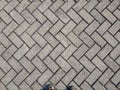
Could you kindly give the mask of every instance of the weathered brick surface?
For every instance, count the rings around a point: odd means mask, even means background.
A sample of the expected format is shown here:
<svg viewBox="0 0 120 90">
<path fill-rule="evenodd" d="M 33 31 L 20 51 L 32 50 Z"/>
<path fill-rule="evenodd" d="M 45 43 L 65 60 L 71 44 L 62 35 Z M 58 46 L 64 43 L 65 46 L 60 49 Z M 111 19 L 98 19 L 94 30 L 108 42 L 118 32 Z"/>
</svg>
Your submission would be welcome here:
<svg viewBox="0 0 120 90">
<path fill-rule="evenodd" d="M 120 90 L 120 28 L 120 0 L 0 0 L 0 90 L 43 90 L 43 87 L 48 84 L 51 83 L 55 84 L 56 87 L 61 90 L 65 90 L 67 85 L 74 85 L 77 90 Z"/>
</svg>

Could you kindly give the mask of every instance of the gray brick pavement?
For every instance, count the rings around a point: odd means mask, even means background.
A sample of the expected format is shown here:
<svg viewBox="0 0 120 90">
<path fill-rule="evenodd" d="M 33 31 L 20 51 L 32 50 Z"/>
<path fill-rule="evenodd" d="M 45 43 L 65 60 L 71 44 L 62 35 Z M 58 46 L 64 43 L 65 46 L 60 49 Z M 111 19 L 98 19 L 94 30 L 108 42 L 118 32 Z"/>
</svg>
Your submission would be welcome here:
<svg viewBox="0 0 120 90">
<path fill-rule="evenodd" d="M 45 85 L 52 83 L 60 90 L 65 90 L 66 86 L 73 85 L 79 90 L 120 90 L 120 37 L 120 0 L 0 0 L 0 90 L 42 90 Z"/>
</svg>

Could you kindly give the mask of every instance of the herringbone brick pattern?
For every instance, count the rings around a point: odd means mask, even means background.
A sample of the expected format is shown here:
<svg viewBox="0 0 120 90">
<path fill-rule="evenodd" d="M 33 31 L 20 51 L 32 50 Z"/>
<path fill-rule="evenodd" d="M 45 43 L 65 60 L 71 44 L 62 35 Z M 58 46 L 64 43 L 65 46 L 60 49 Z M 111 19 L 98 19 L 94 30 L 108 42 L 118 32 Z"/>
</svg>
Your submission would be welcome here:
<svg viewBox="0 0 120 90">
<path fill-rule="evenodd" d="M 79 90 L 120 90 L 120 0 L 0 0 L 0 90 L 39 90 L 43 88 L 43 86 L 49 83 L 54 83 L 58 89 L 64 90 L 67 85 L 73 85 Z"/>
</svg>

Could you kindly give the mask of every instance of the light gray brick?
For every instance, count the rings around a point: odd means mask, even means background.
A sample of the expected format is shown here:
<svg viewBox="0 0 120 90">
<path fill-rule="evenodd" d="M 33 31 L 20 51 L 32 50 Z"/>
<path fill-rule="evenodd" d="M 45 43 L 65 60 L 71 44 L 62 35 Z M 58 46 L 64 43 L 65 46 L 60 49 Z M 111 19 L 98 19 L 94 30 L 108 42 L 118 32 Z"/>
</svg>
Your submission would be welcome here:
<svg viewBox="0 0 120 90">
<path fill-rule="evenodd" d="M 24 33 L 21 35 L 21 39 L 30 47 L 32 47 L 35 43 L 31 37 L 25 32 L 26 33 Z"/>
<path fill-rule="evenodd" d="M 74 81 L 79 85 L 84 81 L 84 79 L 88 77 L 89 73 L 86 69 L 84 69 L 75 77 Z"/>
<path fill-rule="evenodd" d="M 19 88 L 12 82 L 8 84 L 7 87 L 8 88 L 10 89 L 8 90 L 19 90 Z"/>
<path fill-rule="evenodd" d="M 36 83 L 32 84 L 31 88 L 34 90 L 42 90 L 42 86 L 40 86 L 38 82 L 34 82 Z"/>
<path fill-rule="evenodd" d="M 90 74 L 88 78 L 85 80 L 91 85 L 99 78 L 102 73 L 97 69 L 96 69 L 91 73 L 93 74 Z"/>
<path fill-rule="evenodd" d="M 82 31 L 83 33 L 83 31 L 87 26 L 88 25 L 85 21 L 81 21 L 73 30 L 73 32 L 77 35 L 79 35 Z"/>
<path fill-rule="evenodd" d="M 41 51 L 38 55 L 42 60 L 51 52 L 53 48 L 48 44 L 41 50 Z"/>
<path fill-rule="evenodd" d="M 8 62 L 14 70 L 18 73 L 22 70 L 23 67 L 21 65 L 16 59 L 12 57 L 13 58 L 10 58 Z"/>
<path fill-rule="evenodd" d="M 37 8 L 42 12 L 43 12 L 52 4 L 51 0 L 46 0 Z"/>
<path fill-rule="evenodd" d="M 76 25 L 73 21 L 71 21 L 67 23 L 65 27 L 60 31 L 64 32 L 62 33 L 66 35 L 71 32 Z"/>
<path fill-rule="evenodd" d="M 102 60 L 100 60 L 97 56 L 91 61 L 95 64 L 93 65 L 97 65 L 95 66 L 102 71 L 102 72 L 106 70 L 107 67 L 106 64 L 103 63 Z"/>
<path fill-rule="evenodd" d="M 70 57 L 68 60 L 68 63 L 78 72 L 80 72 L 83 67 L 78 61 L 78 59 L 77 61 L 74 57 Z"/>
<path fill-rule="evenodd" d="M 109 90 L 114 90 L 112 89 L 116 90 L 119 90 L 113 83 L 109 81 L 106 85 L 105 87 Z"/>
<path fill-rule="evenodd" d="M 95 42 L 92 40 L 90 36 L 89 36 L 84 32 L 82 32 L 79 36 L 80 39 L 90 47 L 93 46 Z"/>
<path fill-rule="evenodd" d="M 13 42 L 11 43 L 15 44 L 15 46 L 19 48 L 23 43 L 19 37 L 14 33 L 12 33 L 12 35 L 11 33 L 9 37 L 8 38 Z"/>
<path fill-rule="evenodd" d="M 108 68 L 100 78 L 99 81 L 104 85 L 108 82 L 111 77 L 113 76 L 114 72 L 113 72 L 109 69 Z"/>
<path fill-rule="evenodd" d="M 24 19 L 16 10 L 12 10 L 10 13 L 10 16 L 19 24 L 21 24 L 24 20 Z"/>
<path fill-rule="evenodd" d="M 10 16 L 3 10 L 1 11 L 0 12 L 0 17 L 5 23 L 9 24 L 12 20 Z"/>
<path fill-rule="evenodd" d="M 21 48 L 17 49 L 19 50 L 14 54 L 14 57 L 18 60 L 24 56 L 25 54 L 29 49 L 24 43 Z"/>
<path fill-rule="evenodd" d="M 105 21 L 97 30 L 97 32 L 101 35 L 103 35 L 108 29 L 111 25 L 108 21 Z"/>
<path fill-rule="evenodd" d="M 53 24 L 57 22 L 58 18 L 55 16 L 53 12 L 48 9 L 44 12 L 44 14 Z M 49 1 L 50 0 L 48 0 L 48 1 Z"/>
<path fill-rule="evenodd" d="M 4 46 L 0 43 L 0 55 L 6 50 Z"/>
<path fill-rule="evenodd" d="M 25 33 L 25 30 L 30 26 L 25 20 L 21 25 L 16 28 L 15 33 L 20 36 L 24 31 Z"/>
<path fill-rule="evenodd" d="M 114 16 L 113 15 L 111 12 L 106 9 L 102 12 L 102 14 L 103 16 L 112 23 L 114 23 L 116 21 L 116 17 Z"/>
<path fill-rule="evenodd" d="M 26 22 L 27 20 L 29 24 L 33 24 L 35 22 L 35 18 L 26 10 L 25 10 L 20 14 L 25 18 Z"/>
<path fill-rule="evenodd" d="M 38 80 L 38 82 L 42 85 L 44 85 L 50 78 L 53 74 L 48 68 L 41 76 Z"/>
<path fill-rule="evenodd" d="M 60 55 L 67 60 L 74 52 L 77 48 L 73 45 L 71 43 L 71 45 L 67 47 L 63 53 Z"/>
<path fill-rule="evenodd" d="M 6 26 L 6 24 L 4 22 L 0 20 L 0 34 L 2 31 Z"/>
<path fill-rule="evenodd" d="M 83 44 L 82 46 L 77 49 L 77 50 L 73 55 L 78 59 L 82 57 L 86 52 L 88 49 L 88 47 L 87 46 Z"/>
<path fill-rule="evenodd" d="M 118 32 L 115 36 L 115 37 L 120 43 L 120 32 Z"/>
<path fill-rule="evenodd" d="M 3 31 L 4 34 L 8 36 L 9 34 L 13 32 L 16 28 L 18 26 L 16 22 L 12 21 Z"/>
<path fill-rule="evenodd" d="M 120 66 L 120 56 L 119 56 L 116 61 Z"/>
<path fill-rule="evenodd" d="M 22 90 L 32 90 L 29 85 L 24 82 L 18 87 Z"/>
<path fill-rule="evenodd" d="M 3 0 L 1 0 L 0 3 L 0 10 L 2 10 L 7 3 L 7 1 Z"/>
<path fill-rule="evenodd" d="M 40 35 L 36 32 L 32 37 L 36 42 L 37 43 L 42 47 L 44 47 L 47 43 L 45 39 Z"/>
<path fill-rule="evenodd" d="M 30 73 L 34 70 L 34 66 L 33 65 L 27 58 L 23 57 L 20 61 L 20 62 L 26 70 Z"/>
<path fill-rule="evenodd" d="M 99 23 L 97 21 L 93 21 L 85 30 L 86 33 L 90 35 L 95 31 L 96 31 L 97 27 L 98 29 Z"/>
<path fill-rule="evenodd" d="M 57 74 L 53 74 L 55 75 L 50 79 L 51 82 L 58 85 L 59 87 L 59 84 L 57 84 L 62 78 L 65 74 L 65 72 L 61 69 L 60 69 L 55 73 Z"/>
<path fill-rule="evenodd" d="M 104 61 L 108 66 L 110 68 L 115 72 L 120 68 L 120 67 L 113 59 L 108 56 L 109 57 L 106 57 Z"/>
<path fill-rule="evenodd" d="M 65 48 L 60 44 L 50 53 L 50 55 L 54 60 L 62 53 Z"/>
<path fill-rule="evenodd" d="M 58 41 L 59 39 L 59 41 L 64 47 L 68 47 L 66 46 L 70 45 L 70 41 L 60 32 L 55 36 Z"/>
<path fill-rule="evenodd" d="M 6 85 L 15 77 L 17 73 L 16 73 L 12 68 L 2 79 L 1 81 Z"/>
<path fill-rule="evenodd" d="M 36 43 L 29 51 L 26 55 L 26 56 L 30 61 L 34 56 L 38 55 L 37 54 L 41 49 Z"/>
<path fill-rule="evenodd" d="M 19 2 L 17 0 L 13 0 L 4 8 L 8 13 L 17 6 Z"/>
<path fill-rule="evenodd" d="M 16 10 L 20 13 L 31 3 L 27 0 L 24 0 L 21 2 L 20 3 L 16 8 Z"/>
<path fill-rule="evenodd" d="M 79 61 L 85 68 L 91 72 L 95 69 L 95 65 L 89 60 L 88 61 L 88 57 L 87 59 L 84 55 Z"/>
<path fill-rule="evenodd" d="M 37 10 L 36 9 L 33 13 L 34 17 L 42 24 L 47 20 L 45 16 L 40 12 Z"/>
<path fill-rule="evenodd" d="M 63 90 L 67 87 L 63 84 L 64 83 L 60 81 L 56 86 L 57 89 L 59 90 Z"/>
<path fill-rule="evenodd" d="M 116 59 L 119 55 L 120 57 L 120 44 L 118 44 L 113 50 L 110 54 L 110 56 L 114 59 Z"/>
<path fill-rule="evenodd" d="M 103 35 L 103 37 L 108 43 L 114 47 L 118 44 L 118 42 L 112 35 L 107 32 Z"/>
<path fill-rule="evenodd" d="M 46 69 L 47 68 L 45 64 L 37 57 L 35 57 L 32 61 L 32 62 L 36 68 L 37 68 L 42 72 L 44 72 Z"/>
<path fill-rule="evenodd" d="M 38 31 L 42 36 L 49 30 L 52 25 L 53 24 L 49 21 L 46 21 L 40 28 Z"/>
<path fill-rule="evenodd" d="M 71 32 L 71 33 L 67 35 L 69 36 L 67 36 L 76 47 L 79 47 L 82 43 L 82 42 L 75 34 Z"/>
<path fill-rule="evenodd" d="M 11 43 L 6 36 L 2 33 L 0 33 L 0 41 L 6 48 L 10 46 L 11 44 Z"/>
<path fill-rule="evenodd" d="M 114 15 L 119 19 L 120 19 L 120 9 L 119 11 L 118 9 L 114 11 Z"/>
<path fill-rule="evenodd" d="M 89 49 L 89 50 L 85 55 L 90 59 L 91 59 L 99 52 L 100 48 L 99 46 L 95 44 L 94 46 Z"/>
<path fill-rule="evenodd" d="M 93 90 L 93 88 L 86 82 L 84 82 L 81 86 L 82 90 Z"/>
<path fill-rule="evenodd" d="M 58 42 L 55 37 L 50 34 L 51 33 L 46 33 L 46 35 L 44 37 L 48 42 L 51 46 L 56 47 L 54 46 L 58 45 Z"/>
<path fill-rule="evenodd" d="M 90 23 L 94 20 L 92 16 L 86 11 L 83 9 L 79 12 L 79 14 L 86 22 Z"/>
<path fill-rule="evenodd" d="M 106 88 L 97 81 L 93 86 L 94 89 L 97 90 L 108 90 Z"/>
<path fill-rule="evenodd" d="M 7 60 L 14 54 L 17 49 L 14 45 L 11 45 L 3 54 L 2 56 Z"/>
<path fill-rule="evenodd" d="M 47 57 L 44 61 L 44 63 L 48 66 L 51 71 L 55 73 L 58 69 L 59 68 L 53 60 L 49 57 Z"/>
<path fill-rule="evenodd" d="M 34 83 L 41 74 L 36 68 L 29 76 L 30 77 L 27 77 L 25 81 L 28 83 L 26 84 L 32 85 L 30 84 Z"/>
<path fill-rule="evenodd" d="M 56 34 L 63 28 L 64 24 L 63 22 L 59 20 L 57 23 L 56 22 L 54 26 L 49 29 L 51 30 L 49 30 L 51 34 L 55 35 Z"/>
<path fill-rule="evenodd" d="M 70 70 L 71 67 L 62 57 L 58 57 L 56 61 L 56 62 L 62 69 L 63 70 L 66 72 Z"/>
<path fill-rule="evenodd" d="M 58 9 L 55 13 L 60 19 L 61 20 L 65 23 L 67 23 L 70 19 L 66 13 L 60 9 Z"/>
<path fill-rule="evenodd" d="M 2 79 L 2 78 L 5 74 L 0 68 L 0 79 Z M 1 84 L 0 86 L 1 87 Z M 1 89 L 2 88 L 0 88 L 0 89 Z"/>
<path fill-rule="evenodd" d="M 102 47 L 106 44 L 106 41 L 102 38 L 103 37 L 98 34 L 99 33 L 94 32 L 91 37 L 93 38 L 96 43 Z"/>
<path fill-rule="evenodd" d="M 65 76 L 62 80 L 66 85 L 72 81 L 76 74 L 76 73 L 72 68 Z"/>
</svg>

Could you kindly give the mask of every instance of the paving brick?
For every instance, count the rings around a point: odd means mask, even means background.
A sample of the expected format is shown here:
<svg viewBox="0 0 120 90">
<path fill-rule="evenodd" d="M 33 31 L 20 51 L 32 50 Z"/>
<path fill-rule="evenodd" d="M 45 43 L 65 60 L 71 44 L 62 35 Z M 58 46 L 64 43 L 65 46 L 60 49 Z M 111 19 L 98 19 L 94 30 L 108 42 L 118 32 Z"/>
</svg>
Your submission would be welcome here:
<svg viewBox="0 0 120 90">
<path fill-rule="evenodd" d="M 88 49 L 88 47 L 87 46 L 83 44 L 82 46 L 77 49 L 77 50 L 73 55 L 78 59 L 82 57 L 86 52 Z"/>
<path fill-rule="evenodd" d="M 25 44 L 23 45 L 22 46 L 22 47 L 18 49 L 18 50 L 14 55 L 14 57 L 18 60 L 24 56 L 25 54 L 29 49 Z"/>
<path fill-rule="evenodd" d="M 0 79 L 2 79 L 2 78 L 5 74 L 0 68 Z M 1 84 L 0 86 L 1 87 Z M 0 89 L 1 89 L 2 88 L 0 88 Z"/>
<path fill-rule="evenodd" d="M 38 82 L 42 85 L 44 85 L 50 78 L 53 74 L 48 68 L 41 76 L 38 80 Z"/>
<path fill-rule="evenodd" d="M 9 3 L 8 4 L 4 9 L 8 12 L 8 13 L 17 6 L 19 2 L 17 0 L 13 0 Z"/>
<path fill-rule="evenodd" d="M 100 69 L 102 72 L 106 70 L 105 69 L 108 67 L 101 61 L 103 60 L 100 60 L 97 56 L 91 61 L 95 64 L 93 65 L 97 65 L 95 66 L 99 68 L 97 69 Z"/>
<path fill-rule="evenodd" d="M 34 82 L 36 83 L 32 84 L 31 88 L 34 90 L 41 90 L 43 88 L 37 83 L 39 82 Z"/>
<path fill-rule="evenodd" d="M 29 85 L 24 82 L 19 86 L 21 88 L 19 89 L 26 90 L 32 90 L 29 86 Z"/>
<path fill-rule="evenodd" d="M 14 54 L 17 49 L 14 45 L 11 45 L 3 54 L 2 56 L 7 60 Z"/>
<path fill-rule="evenodd" d="M 10 16 L 3 10 L 1 11 L 0 12 L 0 17 L 5 23 L 9 24 L 12 20 Z"/>
<path fill-rule="evenodd" d="M 10 13 L 10 16 L 19 24 L 21 24 L 24 20 L 24 19 L 16 10 L 12 10 Z"/>
<path fill-rule="evenodd" d="M 20 38 L 14 33 L 10 34 L 10 36 L 8 38 L 13 42 L 11 43 L 15 44 L 15 46 L 19 48 L 23 43 L 21 40 L 22 39 L 18 39 Z"/>
<path fill-rule="evenodd" d="M 24 34 L 24 31 L 30 26 L 25 20 L 20 26 L 15 29 L 15 33 L 20 36 L 23 32 Z"/>
<path fill-rule="evenodd" d="M 0 43 L 0 55 L 2 55 L 2 53 L 6 50 L 4 46 Z"/>
<path fill-rule="evenodd" d="M 115 36 L 115 37 L 120 43 L 120 32 L 118 32 Z"/>
<path fill-rule="evenodd" d="M 119 20 L 120 18 L 120 12 L 117 8 L 117 10 L 115 10 L 114 14 Z"/>
<path fill-rule="evenodd" d="M 45 64 L 49 67 L 51 71 L 55 73 L 58 69 L 59 68 L 53 60 L 49 57 L 47 57 L 44 61 Z"/>
<path fill-rule="evenodd" d="M 99 52 L 100 48 L 99 46 L 95 44 L 92 48 L 91 46 L 91 48 L 85 55 L 90 59 L 91 59 Z"/>
<path fill-rule="evenodd" d="M 85 80 L 91 85 L 99 78 L 102 73 L 103 72 L 101 72 L 97 69 L 96 69 L 91 73 L 93 74 L 90 74 L 88 78 Z"/>
<path fill-rule="evenodd" d="M 17 73 L 13 70 L 11 69 L 2 79 L 1 81 L 6 85 L 15 77 Z"/>
<path fill-rule="evenodd" d="M 50 53 L 50 55 L 54 60 L 63 52 L 65 48 L 60 44 Z"/>
<path fill-rule="evenodd" d="M 67 60 L 71 66 L 78 72 L 80 72 L 83 67 L 78 61 L 79 60 L 77 60 L 73 57 L 71 57 Z"/>
<path fill-rule="evenodd" d="M 84 55 L 79 61 L 83 66 L 91 72 L 95 69 L 95 65 L 91 62 L 89 61 L 91 60 L 87 59 Z"/>
<path fill-rule="evenodd" d="M 30 47 L 32 47 L 35 43 L 29 35 L 25 32 L 25 34 L 24 32 L 21 36 L 21 39 Z"/>
<path fill-rule="evenodd" d="M 41 74 L 36 68 L 29 76 L 30 77 L 27 77 L 25 81 L 28 83 L 26 84 L 32 85 L 30 84 L 34 83 Z"/>
<path fill-rule="evenodd" d="M 25 18 L 26 22 L 27 20 L 29 24 L 33 24 L 35 22 L 35 18 L 26 10 L 25 10 L 20 14 Z"/>
<path fill-rule="evenodd" d="M 0 21 L 0 32 L 2 32 L 2 31 L 6 26 L 6 24 L 2 21 Z"/>
<path fill-rule="evenodd" d="M 84 69 L 75 77 L 74 81 L 79 85 L 88 77 L 89 73 L 86 69 Z"/>
<path fill-rule="evenodd" d="M 102 47 L 106 44 L 106 42 L 98 33 L 94 32 L 91 37 L 95 40 L 96 43 Z"/>
<path fill-rule="evenodd" d="M 70 70 L 71 66 L 66 62 L 68 61 L 65 61 L 62 57 L 58 57 L 56 61 L 56 62 L 62 69 L 63 70 L 66 72 Z"/>
<path fill-rule="evenodd" d="M 86 22 L 91 23 L 93 20 L 93 18 L 86 10 L 82 9 L 79 13 L 79 14 Z"/>
<path fill-rule="evenodd" d="M 91 88 L 91 86 L 86 82 L 84 82 L 81 86 L 82 90 L 93 90 L 93 88 Z"/>
<path fill-rule="evenodd" d="M 16 28 L 18 26 L 16 22 L 12 21 L 3 31 L 4 34 L 8 36 L 8 34 L 9 36 L 11 32 L 12 33 Z"/>
<path fill-rule="evenodd" d="M 3 0 L 1 0 L 0 3 L 0 10 L 2 10 L 7 3 L 7 1 Z"/>
<path fill-rule="evenodd" d="M 103 37 L 108 43 L 114 47 L 118 44 L 118 42 L 112 35 L 107 32 L 103 35 Z"/>
<path fill-rule="evenodd" d="M 112 82 L 108 82 L 106 85 L 106 88 L 109 90 L 114 90 L 112 89 L 116 90 L 120 90 L 115 86 L 114 85 Z"/>
<path fill-rule="evenodd" d="M 96 82 L 93 86 L 94 89 L 97 90 L 106 90 L 106 88 L 98 82 Z"/>
<path fill-rule="evenodd" d="M 0 81 L 0 89 L 5 90 L 6 90 L 5 84 L 4 86 Z"/>
<path fill-rule="evenodd" d="M 27 0 L 25 0 L 21 2 L 20 3 L 16 8 L 16 10 L 20 13 L 31 3 Z"/>
<path fill-rule="evenodd" d="M 12 82 L 6 87 L 10 89 L 8 90 L 19 90 L 19 88 Z"/>
<path fill-rule="evenodd" d="M 20 85 L 23 81 L 28 75 L 28 72 L 27 71 L 23 69 L 14 79 L 15 80 L 13 80 L 16 85 Z"/>
<path fill-rule="evenodd" d="M 47 20 L 45 16 L 40 12 L 37 10 L 36 9 L 33 13 L 33 16 L 42 24 Z"/>
</svg>

